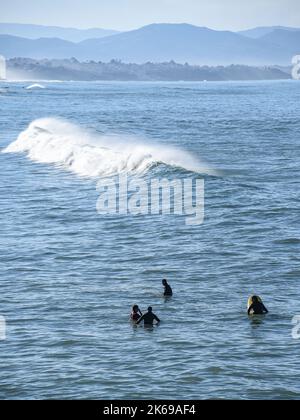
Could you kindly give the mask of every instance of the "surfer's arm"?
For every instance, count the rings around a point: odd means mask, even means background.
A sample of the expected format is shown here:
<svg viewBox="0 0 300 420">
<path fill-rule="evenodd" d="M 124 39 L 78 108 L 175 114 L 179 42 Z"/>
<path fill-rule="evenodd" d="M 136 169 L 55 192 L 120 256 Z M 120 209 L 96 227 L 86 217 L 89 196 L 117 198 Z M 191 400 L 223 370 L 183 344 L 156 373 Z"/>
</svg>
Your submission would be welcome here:
<svg viewBox="0 0 300 420">
<path fill-rule="evenodd" d="M 140 316 L 142 317 L 136 322 L 137 325 L 141 323 L 140 322 L 144 319 L 144 316 Z"/>
<path fill-rule="evenodd" d="M 263 309 L 265 313 L 268 313 L 269 312 L 267 308 L 264 306 L 264 303 L 263 305 Z"/>
<path fill-rule="evenodd" d="M 252 308 L 253 310 L 253 305 L 251 305 L 248 310 L 248 315 L 252 314 L 251 313 Z"/>
<path fill-rule="evenodd" d="M 157 323 L 160 323 L 161 322 L 159 318 L 156 316 L 155 315 L 155 321 L 156 319 Z"/>
</svg>

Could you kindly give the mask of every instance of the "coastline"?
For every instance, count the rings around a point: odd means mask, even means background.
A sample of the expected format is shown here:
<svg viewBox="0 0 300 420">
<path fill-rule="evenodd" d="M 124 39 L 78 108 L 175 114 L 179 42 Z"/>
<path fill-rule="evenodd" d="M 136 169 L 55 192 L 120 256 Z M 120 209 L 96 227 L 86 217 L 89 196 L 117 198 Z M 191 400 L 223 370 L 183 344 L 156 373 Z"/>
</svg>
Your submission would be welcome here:
<svg viewBox="0 0 300 420">
<path fill-rule="evenodd" d="M 117 60 L 113 60 L 108 63 L 97 62 L 80 62 L 75 59 L 55 60 L 43 59 L 45 60 L 37 60 L 25 58 L 16 58 L 7 60 L 7 71 L 8 79 L 17 81 L 21 80 L 32 81 L 65 81 L 100 82 L 109 81 L 116 82 L 120 81 L 129 82 L 187 82 L 238 81 L 281 80 L 292 80 L 291 67 L 273 66 L 261 66 L 259 67 L 235 64 L 228 66 L 215 66 L 180 64 L 173 61 L 166 63 L 147 63 L 143 64 L 125 63 Z"/>
</svg>

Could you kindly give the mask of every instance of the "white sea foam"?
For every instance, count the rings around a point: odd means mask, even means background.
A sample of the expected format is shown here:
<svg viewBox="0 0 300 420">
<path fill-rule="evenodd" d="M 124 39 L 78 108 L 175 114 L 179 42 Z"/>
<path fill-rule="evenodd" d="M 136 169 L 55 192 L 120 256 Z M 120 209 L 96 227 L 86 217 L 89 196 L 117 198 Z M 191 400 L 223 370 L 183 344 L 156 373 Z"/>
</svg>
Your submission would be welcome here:
<svg viewBox="0 0 300 420">
<path fill-rule="evenodd" d="M 30 90 L 41 89 L 45 89 L 45 86 L 40 84 L 33 84 L 31 85 L 26 87 L 26 90 Z"/>
<path fill-rule="evenodd" d="M 216 172 L 189 153 L 172 147 L 151 144 L 147 141 L 121 135 L 107 136 L 81 127 L 64 120 L 55 118 L 44 118 L 32 122 L 27 129 L 20 134 L 17 140 L 5 149 L 3 153 L 16 153 L 25 152 L 30 159 L 43 163 L 59 164 L 81 176 L 94 177 L 109 176 L 121 173 L 143 173 L 158 164 L 163 164 L 195 172 L 216 175 Z"/>
</svg>

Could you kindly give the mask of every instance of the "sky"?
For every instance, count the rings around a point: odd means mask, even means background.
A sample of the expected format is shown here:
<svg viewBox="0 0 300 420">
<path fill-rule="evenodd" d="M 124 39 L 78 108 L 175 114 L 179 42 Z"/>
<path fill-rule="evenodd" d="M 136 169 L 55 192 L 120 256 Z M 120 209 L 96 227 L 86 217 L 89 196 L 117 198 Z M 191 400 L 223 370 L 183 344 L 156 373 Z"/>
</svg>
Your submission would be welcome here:
<svg viewBox="0 0 300 420">
<path fill-rule="evenodd" d="M 300 0 L 295 0 L 0 0 L 0 22 L 25 23 L 83 28 L 98 27 L 123 31 L 137 28 L 152 23 L 187 23 L 222 30 L 240 30 L 260 26 L 269 26 L 276 25 L 300 27 Z"/>
</svg>

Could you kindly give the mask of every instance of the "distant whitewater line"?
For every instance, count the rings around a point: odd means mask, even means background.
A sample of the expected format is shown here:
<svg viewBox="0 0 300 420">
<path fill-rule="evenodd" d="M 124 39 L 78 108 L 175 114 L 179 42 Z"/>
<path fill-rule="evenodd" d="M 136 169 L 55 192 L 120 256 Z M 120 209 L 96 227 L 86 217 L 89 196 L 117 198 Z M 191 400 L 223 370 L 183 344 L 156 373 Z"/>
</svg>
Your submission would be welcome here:
<svg viewBox="0 0 300 420">
<path fill-rule="evenodd" d="M 215 171 L 187 152 L 171 147 L 151 144 L 135 138 L 123 136 L 113 136 L 101 135 L 64 120 L 55 118 L 45 118 L 33 121 L 26 130 L 19 135 L 18 139 L 6 148 L 2 153 L 26 153 L 31 160 L 43 163 L 58 164 L 80 176 L 91 177 L 97 177 L 110 176 L 122 173 L 132 173 L 141 174 L 158 164 L 163 164 L 184 169 L 188 171 L 212 175 L 218 175 Z"/>
</svg>

